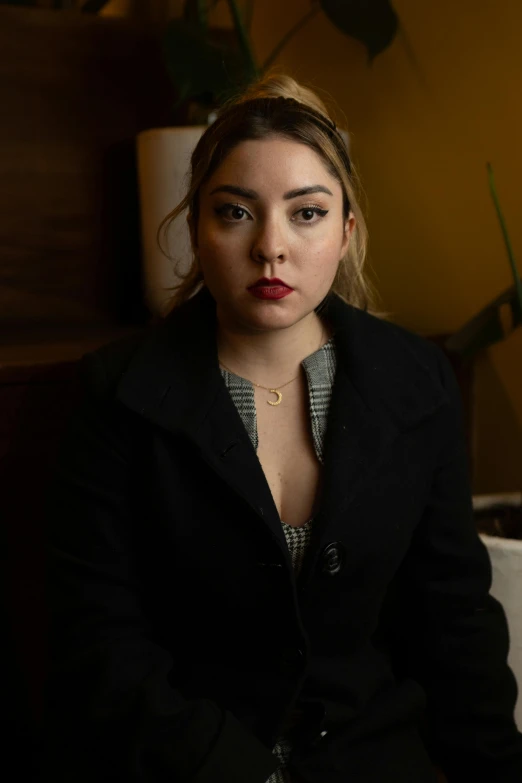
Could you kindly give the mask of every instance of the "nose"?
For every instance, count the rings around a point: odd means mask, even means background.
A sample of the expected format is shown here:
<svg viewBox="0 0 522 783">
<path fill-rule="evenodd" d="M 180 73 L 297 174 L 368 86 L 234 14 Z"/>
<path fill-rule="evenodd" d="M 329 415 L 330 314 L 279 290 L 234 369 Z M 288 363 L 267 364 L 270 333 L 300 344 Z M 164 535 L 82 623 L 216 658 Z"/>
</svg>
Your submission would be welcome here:
<svg viewBox="0 0 522 783">
<path fill-rule="evenodd" d="M 251 257 L 258 263 L 265 263 L 280 262 L 286 260 L 287 256 L 287 245 L 284 230 L 277 218 L 273 216 L 260 221 L 259 228 L 254 238 L 251 250 Z"/>
</svg>

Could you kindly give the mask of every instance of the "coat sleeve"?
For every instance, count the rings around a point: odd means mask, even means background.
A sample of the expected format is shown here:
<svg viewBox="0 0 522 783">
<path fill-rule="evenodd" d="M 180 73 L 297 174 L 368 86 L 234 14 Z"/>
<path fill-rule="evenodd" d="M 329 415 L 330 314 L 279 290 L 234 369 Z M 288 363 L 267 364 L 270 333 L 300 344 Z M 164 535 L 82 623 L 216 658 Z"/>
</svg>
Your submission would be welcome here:
<svg viewBox="0 0 522 783">
<path fill-rule="evenodd" d="M 517 695 L 517 685 L 507 662 L 509 643 L 507 624 L 502 606 L 489 594 L 491 583 L 491 568 L 488 553 L 477 532 L 474 519 L 460 389 L 450 363 L 440 348 L 432 346 L 437 355 L 440 377 L 451 403 L 445 409 L 446 423 L 440 426 L 444 436 L 428 500 L 400 573 L 400 591 L 403 613 L 395 628 L 397 659 L 404 674 L 415 679 L 422 685 L 427 697 L 426 724 L 426 741 L 436 762 L 441 766 L 450 783 L 513 783 L 522 781 L 522 735 L 518 733 L 513 716 Z"/>
<path fill-rule="evenodd" d="M 45 499 L 47 563 L 46 572 L 46 599 L 49 617 L 48 672 L 44 697 L 44 780 L 54 783 L 99 783 L 103 781 L 139 781 L 145 783 L 263 783 L 280 763 L 270 750 L 230 713 L 208 698 L 187 699 L 180 694 L 183 672 L 177 670 L 171 652 L 154 642 L 141 601 L 132 531 L 131 457 L 138 416 L 107 399 L 105 374 L 99 354 L 86 354 L 81 361 L 82 398 L 69 420 Z"/>
</svg>

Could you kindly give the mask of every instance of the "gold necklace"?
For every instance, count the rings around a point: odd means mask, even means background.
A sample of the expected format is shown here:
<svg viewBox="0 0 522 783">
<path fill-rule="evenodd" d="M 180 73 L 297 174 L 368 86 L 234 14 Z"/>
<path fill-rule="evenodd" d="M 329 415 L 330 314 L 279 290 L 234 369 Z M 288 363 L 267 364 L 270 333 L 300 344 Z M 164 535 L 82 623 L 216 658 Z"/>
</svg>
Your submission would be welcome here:
<svg viewBox="0 0 522 783">
<path fill-rule="evenodd" d="M 255 386 L 262 389 L 270 391 L 272 393 L 276 394 L 278 399 L 274 403 L 274 401 L 267 400 L 267 404 L 272 406 L 276 406 L 280 404 L 282 400 L 282 395 L 280 390 L 298 378 L 300 376 L 296 376 L 296 377 L 282 385 L 277 388 L 273 388 L 265 387 L 252 381 L 248 381 Z M 229 372 L 236 374 L 225 365 L 220 361 L 221 366 Z"/>
<path fill-rule="evenodd" d="M 277 388 L 273 388 L 265 387 L 252 381 L 248 381 L 255 386 L 271 392 L 277 395 L 277 400 L 273 401 L 267 400 L 267 404 L 273 406 L 278 406 L 282 401 L 282 395 L 280 390 L 291 383 L 296 380 L 300 376 L 296 376 L 296 377 L 282 385 Z M 219 360 L 220 365 L 230 373 L 235 374 L 234 372 L 220 361 Z M 321 323 L 321 335 L 320 346 L 322 341 L 324 332 Z"/>
</svg>

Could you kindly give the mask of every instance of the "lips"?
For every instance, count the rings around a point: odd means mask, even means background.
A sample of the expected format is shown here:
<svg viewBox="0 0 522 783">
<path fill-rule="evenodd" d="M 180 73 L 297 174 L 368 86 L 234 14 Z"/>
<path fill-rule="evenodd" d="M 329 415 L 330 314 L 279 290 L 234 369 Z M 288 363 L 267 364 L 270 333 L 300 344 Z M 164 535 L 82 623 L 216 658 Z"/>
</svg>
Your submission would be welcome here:
<svg viewBox="0 0 522 783">
<path fill-rule="evenodd" d="M 270 279 L 266 278 L 262 278 L 253 285 L 248 288 L 248 289 L 251 294 L 257 298 L 262 299 L 280 299 L 287 296 L 292 293 L 293 289 L 281 280 L 277 278 Z"/>
<path fill-rule="evenodd" d="M 279 287 L 291 290 L 294 290 L 283 281 L 278 278 L 274 278 L 270 279 L 263 277 L 250 287 L 250 289 L 255 288 L 272 288 Z"/>
</svg>

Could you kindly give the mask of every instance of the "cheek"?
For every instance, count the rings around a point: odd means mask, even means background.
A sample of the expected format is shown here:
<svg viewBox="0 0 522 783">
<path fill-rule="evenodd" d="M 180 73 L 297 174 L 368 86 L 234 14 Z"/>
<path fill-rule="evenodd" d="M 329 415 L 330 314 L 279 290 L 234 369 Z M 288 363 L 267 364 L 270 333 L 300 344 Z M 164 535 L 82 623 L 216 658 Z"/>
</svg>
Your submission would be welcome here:
<svg viewBox="0 0 522 783">
<path fill-rule="evenodd" d="M 342 254 L 342 241 L 333 241 L 331 231 L 328 234 L 312 242 L 304 243 L 301 251 L 299 254 L 303 264 L 313 271 L 315 276 L 322 278 L 328 277 L 335 273 Z"/>
<path fill-rule="evenodd" d="M 200 230 L 199 239 L 199 244 L 200 250 L 205 252 L 208 256 L 225 257 L 230 257 L 231 249 L 244 245 L 245 241 L 244 232 L 231 230 L 227 231 L 220 230 L 209 226 Z"/>
<path fill-rule="evenodd" d="M 226 282 L 227 284 L 232 276 L 237 276 L 238 271 L 237 266 L 234 262 L 235 255 L 234 250 L 229 241 L 224 241 L 207 234 L 201 237 L 199 248 L 199 260 L 203 274 L 207 282 L 211 282 L 219 287 L 221 283 Z"/>
<path fill-rule="evenodd" d="M 209 269 L 214 268 L 223 268 L 230 264 L 231 253 L 230 252 L 230 243 L 226 243 L 210 233 L 206 232 L 201 235 L 199 241 L 199 256 L 202 266 Z"/>
</svg>

